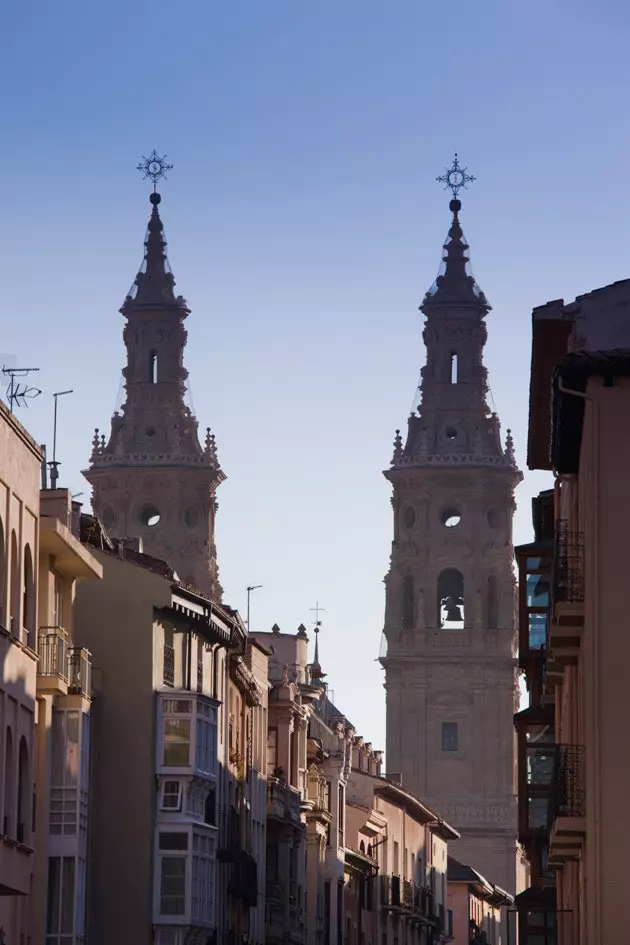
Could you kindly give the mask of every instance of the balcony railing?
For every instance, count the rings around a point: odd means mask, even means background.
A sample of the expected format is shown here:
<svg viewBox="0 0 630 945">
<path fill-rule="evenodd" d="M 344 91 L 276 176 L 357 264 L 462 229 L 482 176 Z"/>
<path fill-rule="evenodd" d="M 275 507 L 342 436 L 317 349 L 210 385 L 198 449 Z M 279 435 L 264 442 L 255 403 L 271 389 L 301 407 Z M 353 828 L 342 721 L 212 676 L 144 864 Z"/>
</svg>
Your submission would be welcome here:
<svg viewBox="0 0 630 945">
<path fill-rule="evenodd" d="M 568 817 L 580 818 L 585 817 L 586 807 L 584 771 L 584 746 L 576 745 L 558 744 L 556 749 L 550 809 L 551 827 L 555 818 Z"/>
<path fill-rule="evenodd" d="M 66 631 L 62 628 L 57 626 L 53 627 L 47 626 L 39 628 L 37 650 L 39 659 L 38 668 L 38 676 L 57 677 L 67 682 L 68 675 L 67 644 Z"/>
<path fill-rule="evenodd" d="M 396 876 L 383 875 L 379 877 L 381 885 L 381 906 L 386 909 L 394 909 L 414 914 L 429 920 L 437 920 L 432 890 L 426 886 L 421 886 Z"/>
<path fill-rule="evenodd" d="M 89 699 L 92 695 L 91 680 L 91 653 L 84 647 L 75 646 L 70 648 L 68 659 L 68 692 L 74 694 L 79 694 Z"/>
<path fill-rule="evenodd" d="M 267 819 L 285 822 L 291 822 L 297 825 L 301 824 L 300 811 L 300 793 L 284 781 L 271 777 L 267 783 Z"/>
<path fill-rule="evenodd" d="M 567 520 L 561 519 L 556 521 L 553 572 L 553 588 L 554 602 L 579 604 L 584 602 L 584 542 L 583 533 L 569 530 Z"/>
</svg>

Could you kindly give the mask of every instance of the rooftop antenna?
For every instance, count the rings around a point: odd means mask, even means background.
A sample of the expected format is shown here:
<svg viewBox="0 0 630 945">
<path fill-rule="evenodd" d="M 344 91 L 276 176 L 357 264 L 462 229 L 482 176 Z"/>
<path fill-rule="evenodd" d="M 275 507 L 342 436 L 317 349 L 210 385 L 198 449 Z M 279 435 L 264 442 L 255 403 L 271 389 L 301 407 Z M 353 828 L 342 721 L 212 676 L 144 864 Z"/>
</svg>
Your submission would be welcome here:
<svg viewBox="0 0 630 945">
<path fill-rule="evenodd" d="M 58 403 L 58 397 L 73 393 L 72 389 L 62 391 L 53 393 L 54 403 L 53 439 L 53 457 L 51 462 L 49 462 L 50 470 L 50 477 L 51 489 L 56 489 L 59 475 L 58 467 L 59 463 L 56 458 L 57 425 Z"/>
<path fill-rule="evenodd" d="M 16 379 L 28 377 L 29 374 L 41 370 L 38 368 L 24 368 L 2 366 L 2 374 L 10 378 L 8 387 L 6 392 L 9 405 L 10 412 L 13 413 L 16 406 L 28 406 L 27 401 L 35 398 L 43 392 L 39 389 L 31 386 L 27 382 L 21 383 Z"/>
<path fill-rule="evenodd" d="M 251 594 L 254 590 L 259 589 L 263 587 L 262 585 L 251 585 L 246 588 L 247 592 L 247 631 L 249 635 L 250 629 L 250 600 Z"/>
</svg>

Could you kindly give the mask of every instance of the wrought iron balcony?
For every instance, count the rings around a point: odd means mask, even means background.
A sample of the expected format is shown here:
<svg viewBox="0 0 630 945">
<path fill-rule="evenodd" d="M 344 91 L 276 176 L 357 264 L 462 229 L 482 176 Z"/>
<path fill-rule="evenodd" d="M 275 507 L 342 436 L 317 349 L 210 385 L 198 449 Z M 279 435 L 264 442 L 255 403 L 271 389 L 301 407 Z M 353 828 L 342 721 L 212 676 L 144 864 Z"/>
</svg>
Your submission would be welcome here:
<svg viewBox="0 0 630 945">
<path fill-rule="evenodd" d="M 583 533 L 569 530 L 567 520 L 561 519 L 556 521 L 555 530 L 555 541 L 553 571 L 553 591 L 554 603 L 582 604 L 584 600 L 584 542 Z"/>
<path fill-rule="evenodd" d="M 66 631 L 58 626 L 45 626 L 39 628 L 38 634 L 37 651 L 39 659 L 37 672 L 39 677 L 50 677 L 67 682 L 68 674 L 67 647 L 67 638 Z"/>
<path fill-rule="evenodd" d="M 568 860 L 576 859 L 582 850 L 585 833 L 586 802 L 584 760 L 584 746 L 561 744 L 556 747 L 556 755 L 549 811 L 549 866 L 557 866 Z"/>
<path fill-rule="evenodd" d="M 584 746 L 578 745 L 558 744 L 556 748 L 556 754 L 553 777 L 551 815 L 553 820 L 559 817 L 585 817 L 584 752 Z"/>
<path fill-rule="evenodd" d="M 69 649 L 68 664 L 68 692 L 74 694 L 79 694 L 89 699 L 92 695 L 91 680 L 91 653 L 84 647 L 74 646 Z"/>
<path fill-rule="evenodd" d="M 381 907 L 388 911 L 394 910 L 416 915 L 429 921 L 437 921 L 432 890 L 428 887 L 420 886 L 396 876 L 383 875 L 379 877 L 381 886 Z"/>
</svg>

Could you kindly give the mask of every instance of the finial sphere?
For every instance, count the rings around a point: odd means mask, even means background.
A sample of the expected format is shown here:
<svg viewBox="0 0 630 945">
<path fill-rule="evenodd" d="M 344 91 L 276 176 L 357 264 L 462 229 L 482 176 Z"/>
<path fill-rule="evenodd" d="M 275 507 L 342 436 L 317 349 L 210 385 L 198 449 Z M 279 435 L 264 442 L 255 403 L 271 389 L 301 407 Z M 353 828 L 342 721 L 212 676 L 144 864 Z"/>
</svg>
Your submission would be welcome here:
<svg viewBox="0 0 630 945">
<path fill-rule="evenodd" d="M 461 209 L 462 204 L 460 200 L 455 198 L 450 201 L 449 206 L 450 211 L 454 213 L 458 213 Z"/>
<path fill-rule="evenodd" d="M 150 203 L 155 206 L 159 205 L 161 201 L 161 196 L 158 192 L 154 192 L 150 194 Z"/>
</svg>

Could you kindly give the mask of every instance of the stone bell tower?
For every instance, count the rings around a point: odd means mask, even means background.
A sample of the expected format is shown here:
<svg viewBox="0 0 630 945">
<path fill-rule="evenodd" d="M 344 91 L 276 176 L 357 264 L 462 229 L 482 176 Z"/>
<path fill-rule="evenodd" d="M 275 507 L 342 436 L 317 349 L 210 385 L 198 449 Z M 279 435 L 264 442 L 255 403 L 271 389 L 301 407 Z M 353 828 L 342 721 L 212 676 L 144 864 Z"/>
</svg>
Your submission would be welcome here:
<svg viewBox="0 0 630 945">
<path fill-rule="evenodd" d="M 450 179 L 452 224 L 445 244 L 442 271 L 422 302 L 426 363 L 422 371 L 420 407 L 409 418 L 406 438 L 397 431 L 392 465 L 384 474 L 393 486 L 394 533 L 390 569 L 386 577 L 385 658 L 387 713 L 387 769 L 459 830 L 463 838 L 452 846 L 454 855 L 512 893 L 520 884 L 520 856 L 518 847 L 513 716 L 518 707 L 512 526 L 515 487 L 523 476 L 516 467 L 511 433 L 502 447 L 499 420 L 487 407 L 487 374 L 482 357 L 486 336 L 485 318 L 491 307 L 468 270 L 468 250 L 459 221 L 461 178 Z"/>
<path fill-rule="evenodd" d="M 123 371 L 127 401 L 112 418 L 109 439 L 95 431 L 90 466 L 84 473 L 93 488 L 93 508 L 108 533 L 115 538 L 141 538 L 144 551 L 168 562 L 179 578 L 219 601 L 222 592 L 218 577 L 214 529 L 216 507 L 215 490 L 225 477 L 218 463 L 215 439 L 208 428 L 203 448 L 198 438 L 198 423 L 185 402 L 187 372 L 182 361 L 188 333 L 183 324 L 190 312 L 183 297 L 174 295 L 174 279 L 167 261 L 163 224 L 159 214 L 160 194 L 150 194 L 152 209 L 148 226 L 143 264 L 120 310 L 126 321 L 123 335 L 128 361 Z"/>
</svg>

